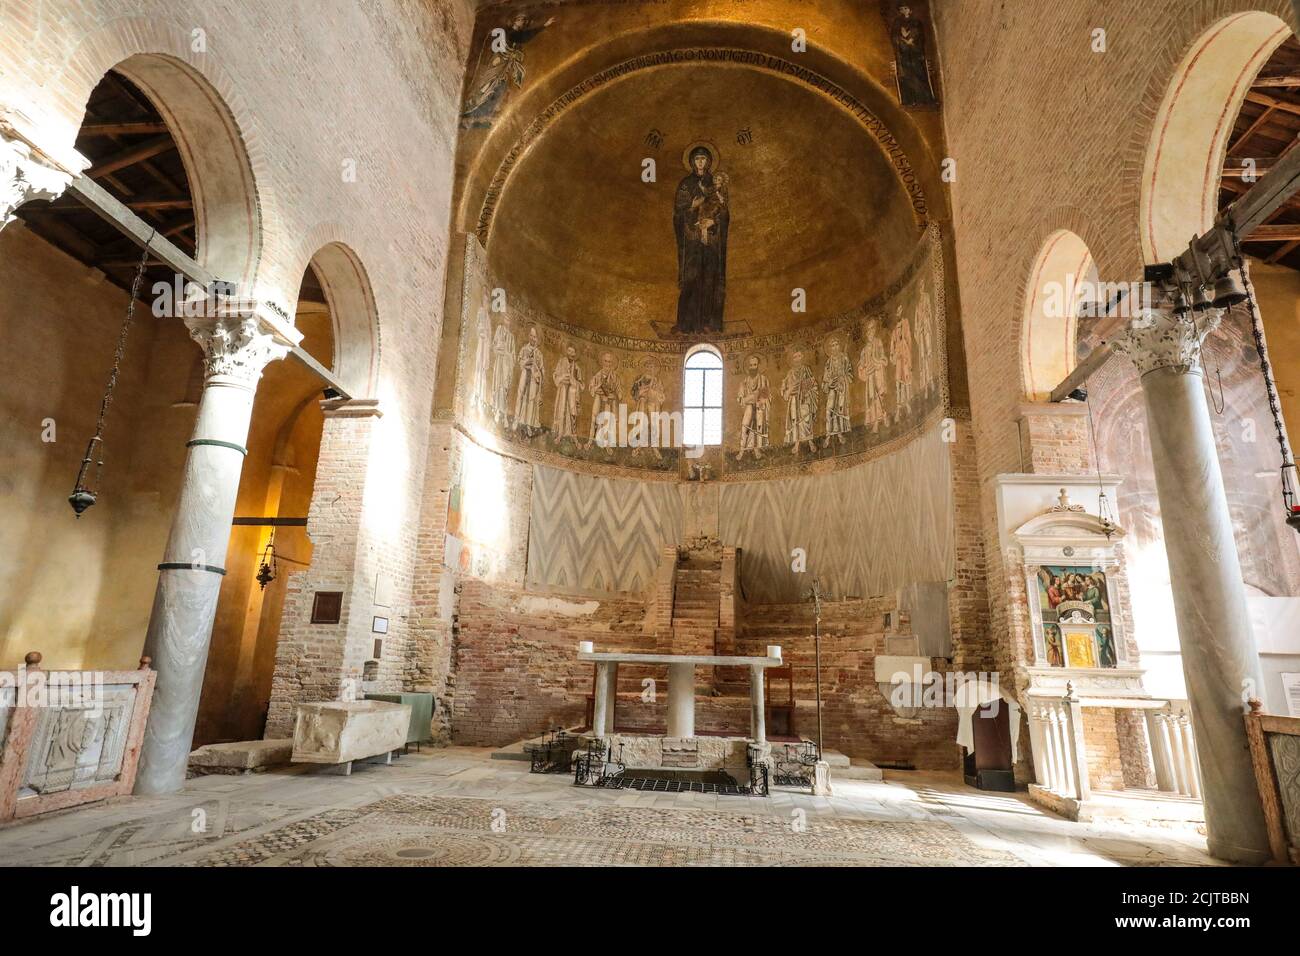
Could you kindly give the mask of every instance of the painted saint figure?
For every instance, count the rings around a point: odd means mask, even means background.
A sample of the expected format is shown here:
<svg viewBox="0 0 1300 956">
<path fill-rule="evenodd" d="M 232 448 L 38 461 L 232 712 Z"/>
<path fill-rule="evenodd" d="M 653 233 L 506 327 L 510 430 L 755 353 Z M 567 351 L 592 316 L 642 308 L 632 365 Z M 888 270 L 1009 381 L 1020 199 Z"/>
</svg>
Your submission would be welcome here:
<svg viewBox="0 0 1300 956">
<path fill-rule="evenodd" d="M 755 460 L 762 459 L 762 449 L 769 447 L 769 431 L 770 389 L 768 380 L 760 370 L 760 358 L 752 354 L 746 362 L 747 375 L 741 379 L 737 397 L 743 409 L 741 423 L 741 447 L 736 457 L 738 461 L 742 460 L 746 451 L 750 451 Z"/>
<path fill-rule="evenodd" d="M 822 385 L 827 394 L 826 417 L 826 433 L 823 444 L 824 449 L 830 446 L 832 437 L 837 437 L 841 445 L 845 444 L 845 436 L 850 430 L 849 396 L 854 373 L 850 359 L 844 352 L 838 339 L 833 338 L 828 341 L 828 354 L 822 377 Z"/>
<path fill-rule="evenodd" d="M 933 389 L 936 379 L 936 372 L 933 359 L 936 332 L 933 322 L 933 313 L 930 300 L 924 282 L 919 289 L 919 296 L 915 319 L 919 369 L 920 389 L 927 394 Z"/>
<path fill-rule="evenodd" d="M 1060 630 L 1057 626 L 1048 624 L 1044 627 L 1047 662 L 1050 666 L 1061 667 L 1066 666 L 1062 647 Z"/>
<path fill-rule="evenodd" d="M 866 425 L 877 434 L 881 424 L 887 420 L 884 404 L 885 394 L 885 374 L 888 362 L 882 343 L 876 333 L 876 326 L 873 321 L 867 326 L 866 341 L 860 353 L 857 368 L 858 379 L 865 383 L 866 416 Z"/>
<path fill-rule="evenodd" d="M 498 423 L 508 423 L 508 399 L 515 359 L 515 340 L 514 335 L 507 322 L 503 321 L 497 328 L 492 340 L 493 363 L 492 380 L 492 413 Z"/>
<path fill-rule="evenodd" d="M 588 449 L 596 441 L 598 434 L 607 435 L 614 426 L 607 417 L 606 422 L 602 423 L 601 418 L 602 412 L 617 419 L 618 407 L 621 397 L 621 383 L 615 371 L 615 361 L 611 353 L 605 351 L 600 358 L 600 368 L 593 376 L 588 384 L 588 390 L 592 397 L 592 410 L 589 437 L 587 443 Z M 606 446 L 606 454 L 613 455 L 613 446 Z"/>
<path fill-rule="evenodd" d="M 551 441 L 558 445 L 565 440 L 576 440 L 576 432 L 580 395 L 584 387 L 581 370 L 577 360 L 576 349 L 573 345 L 567 345 L 564 357 L 557 362 L 553 375 L 556 392 L 553 415 Z"/>
<path fill-rule="evenodd" d="M 492 359 L 492 326 L 485 292 L 483 302 L 477 311 L 477 333 L 474 372 L 471 388 L 471 405 L 473 409 L 485 414 L 490 403 L 489 389 L 490 385 L 489 378 Z"/>
<path fill-rule="evenodd" d="M 933 108 L 938 105 L 930 77 L 926 55 L 926 43 L 924 23 L 913 12 L 909 4 L 901 4 L 891 29 L 891 40 L 894 50 L 898 93 L 901 105 L 910 108 Z"/>
<path fill-rule="evenodd" d="M 537 327 L 531 327 L 528 334 L 528 342 L 519 350 L 518 361 L 519 372 L 513 425 L 530 438 L 540 430 L 540 413 L 544 375 L 544 357 L 539 344 Z"/>
<path fill-rule="evenodd" d="M 895 371 L 895 422 L 900 421 L 905 413 L 910 413 L 912 396 L 912 339 L 910 325 L 900 305 L 896 311 L 896 323 L 891 334 L 891 356 Z"/>
<path fill-rule="evenodd" d="M 1101 667 L 1113 668 L 1117 666 L 1117 658 L 1113 635 L 1108 627 L 1100 625 L 1096 629 L 1098 653 L 1098 662 Z"/>
<path fill-rule="evenodd" d="M 552 16 L 540 27 L 530 28 L 531 17 L 520 12 L 513 20 L 510 26 L 490 31 L 485 39 L 474 87 L 466 99 L 461 115 L 461 124 L 468 128 L 489 126 L 512 85 L 517 89 L 522 86 L 525 76 L 524 54 L 523 46 L 556 21 Z M 488 57 L 487 63 L 481 62 L 484 56 Z"/>
<path fill-rule="evenodd" d="M 781 393 L 787 404 L 785 437 L 787 445 L 792 445 L 792 452 L 796 457 L 799 453 L 801 444 L 806 443 L 811 451 L 815 446 L 813 434 L 818 407 L 818 392 L 816 380 L 812 372 L 804 363 L 803 351 L 794 351 L 791 357 L 792 366 L 782 383 Z"/>
<path fill-rule="evenodd" d="M 636 405 L 635 411 L 642 416 L 639 428 L 629 425 L 629 441 L 633 446 L 632 456 L 637 457 L 647 448 L 656 459 L 662 458 L 659 447 L 662 437 L 659 433 L 660 417 L 666 398 L 666 393 L 658 376 L 658 365 L 654 357 L 646 357 L 642 364 L 642 374 L 634 380 L 631 386 L 631 396 Z"/>
<path fill-rule="evenodd" d="M 673 219 L 678 255 L 678 282 L 679 294 L 675 332 L 690 333 L 722 331 L 725 296 L 727 240 L 729 225 L 729 201 L 726 175 L 714 171 L 716 156 L 710 147 L 700 145 L 691 149 L 687 157 L 688 175 L 681 180 L 675 194 Z"/>
</svg>

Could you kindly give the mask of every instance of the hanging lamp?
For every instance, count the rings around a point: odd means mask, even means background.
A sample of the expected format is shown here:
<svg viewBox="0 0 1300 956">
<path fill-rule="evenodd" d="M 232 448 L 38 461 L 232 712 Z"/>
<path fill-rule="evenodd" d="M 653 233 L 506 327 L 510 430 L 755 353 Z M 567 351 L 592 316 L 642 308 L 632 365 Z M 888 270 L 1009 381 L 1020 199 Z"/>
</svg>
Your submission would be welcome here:
<svg viewBox="0 0 1300 956">
<path fill-rule="evenodd" d="M 78 519 L 90 507 L 95 504 L 102 489 L 103 452 L 104 446 L 103 437 L 106 415 L 111 404 L 123 358 L 128 334 L 133 320 L 135 307 L 150 252 L 149 246 L 156 233 L 154 229 L 144 245 L 140 261 L 131 285 L 126 313 L 117 341 L 112 366 L 97 418 L 94 434 L 89 441 L 79 469 L 73 491 L 67 498 Z M 92 464 L 96 467 L 93 483 L 88 483 Z"/>
</svg>

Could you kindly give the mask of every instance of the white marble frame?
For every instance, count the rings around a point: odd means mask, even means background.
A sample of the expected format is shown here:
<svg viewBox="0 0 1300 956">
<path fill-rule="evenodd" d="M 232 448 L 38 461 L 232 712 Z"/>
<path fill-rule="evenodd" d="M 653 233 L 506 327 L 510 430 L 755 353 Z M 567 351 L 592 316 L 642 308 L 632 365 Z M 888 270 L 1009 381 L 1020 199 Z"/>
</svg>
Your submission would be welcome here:
<svg viewBox="0 0 1300 956">
<path fill-rule="evenodd" d="M 1013 533 L 1012 538 L 1018 548 L 1029 604 L 1035 667 L 1046 667 L 1045 638 L 1037 576 L 1038 569 L 1045 565 L 1089 567 L 1105 574 L 1107 600 L 1110 610 L 1110 628 L 1116 651 L 1116 667 L 1104 670 L 1123 669 L 1129 661 L 1123 615 L 1116 578 L 1121 572 L 1116 545 L 1125 532 L 1111 525 L 1109 537 L 1100 518 L 1082 511 L 1049 510 L 1025 523 Z M 1069 662 L 1067 649 L 1062 646 L 1066 661 L 1063 671 L 1075 669 Z"/>
</svg>

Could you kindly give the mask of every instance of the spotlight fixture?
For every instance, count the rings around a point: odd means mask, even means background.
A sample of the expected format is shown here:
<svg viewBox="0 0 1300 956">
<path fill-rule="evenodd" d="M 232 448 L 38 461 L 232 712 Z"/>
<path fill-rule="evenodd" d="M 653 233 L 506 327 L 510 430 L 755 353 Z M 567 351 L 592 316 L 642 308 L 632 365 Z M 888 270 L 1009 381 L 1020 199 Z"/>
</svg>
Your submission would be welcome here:
<svg viewBox="0 0 1300 956">
<path fill-rule="evenodd" d="M 1079 386 L 1072 390 L 1067 396 L 1068 400 L 1079 402 L 1086 402 L 1088 397 L 1088 392 L 1086 386 Z"/>
<path fill-rule="evenodd" d="M 324 399 L 329 400 L 337 399 L 341 397 L 341 394 L 338 390 L 331 386 L 327 386 L 322 391 Z"/>
</svg>

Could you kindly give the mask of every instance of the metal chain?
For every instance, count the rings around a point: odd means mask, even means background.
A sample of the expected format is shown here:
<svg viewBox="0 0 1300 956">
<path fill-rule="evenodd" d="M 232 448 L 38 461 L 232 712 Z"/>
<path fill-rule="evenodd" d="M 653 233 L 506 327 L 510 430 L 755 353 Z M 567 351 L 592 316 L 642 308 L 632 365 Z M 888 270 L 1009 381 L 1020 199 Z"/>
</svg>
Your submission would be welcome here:
<svg viewBox="0 0 1300 956">
<path fill-rule="evenodd" d="M 128 334 L 133 321 L 135 306 L 146 267 L 150 250 L 149 246 L 156 234 L 156 228 L 151 233 L 143 248 L 141 259 L 132 282 L 126 316 L 118 337 L 111 370 L 97 419 L 94 437 L 102 439 L 103 430 L 107 412 L 111 404 L 125 350 Z"/>
<path fill-rule="evenodd" d="M 1287 441 L 1281 411 L 1281 407 L 1265 345 L 1262 323 L 1253 295 L 1253 284 L 1246 280 L 1245 285 L 1246 298 L 1251 320 L 1253 338 L 1266 388 L 1267 397 L 1275 428 L 1282 459 L 1282 468 L 1295 467 Z M 1237 253 L 1240 258 L 1240 246 L 1237 240 Z"/>
</svg>

